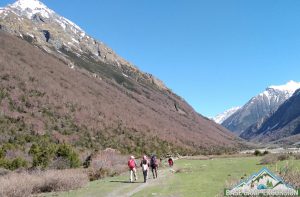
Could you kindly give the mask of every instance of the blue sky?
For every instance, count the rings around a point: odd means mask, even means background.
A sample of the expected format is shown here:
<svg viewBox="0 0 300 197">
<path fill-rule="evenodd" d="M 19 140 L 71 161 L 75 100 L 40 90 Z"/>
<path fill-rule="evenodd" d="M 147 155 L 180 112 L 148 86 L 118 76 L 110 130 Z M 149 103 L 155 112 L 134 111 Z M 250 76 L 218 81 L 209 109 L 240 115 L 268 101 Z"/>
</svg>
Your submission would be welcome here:
<svg viewBox="0 0 300 197">
<path fill-rule="evenodd" d="M 300 81 L 300 1 L 296 0 L 210 0 L 130 0 L 126 1 L 122 0 L 42 0 L 48 7 L 76 23 L 89 34 L 105 43 L 120 55 L 134 64 L 143 71 L 153 74 L 159 78 L 176 93 L 182 97 L 200 113 L 209 117 L 234 106 L 242 105 L 255 95 L 264 90 L 267 86 L 283 84 L 290 80 Z M 0 7 L 13 2 L 13 0 L 0 0 Z"/>
</svg>

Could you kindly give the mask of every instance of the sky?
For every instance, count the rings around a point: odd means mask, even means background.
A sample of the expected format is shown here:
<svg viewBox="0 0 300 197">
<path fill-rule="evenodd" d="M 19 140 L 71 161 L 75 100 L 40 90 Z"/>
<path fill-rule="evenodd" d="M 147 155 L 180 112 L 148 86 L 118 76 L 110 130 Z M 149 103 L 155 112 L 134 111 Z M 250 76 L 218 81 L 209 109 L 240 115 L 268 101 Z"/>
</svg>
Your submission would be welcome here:
<svg viewBox="0 0 300 197">
<path fill-rule="evenodd" d="M 243 105 L 252 97 L 263 91 L 267 86 L 284 84 L 290 80 L 300 81 L 300 1 L 296 0 L 165 0 L 72 0 L 40 0 L 51 9 L 74 22 L 92 36 L 108 45 L 118 54 L 135 65 L 141 70 L 152 74 L 162 80 L 172 90 L 183 98 L 198 112 L 208 117 L 212 117 L 229 108 Z M 0 8 L 15 1 L 13 0 L 0 0 Z"/>
</svg>

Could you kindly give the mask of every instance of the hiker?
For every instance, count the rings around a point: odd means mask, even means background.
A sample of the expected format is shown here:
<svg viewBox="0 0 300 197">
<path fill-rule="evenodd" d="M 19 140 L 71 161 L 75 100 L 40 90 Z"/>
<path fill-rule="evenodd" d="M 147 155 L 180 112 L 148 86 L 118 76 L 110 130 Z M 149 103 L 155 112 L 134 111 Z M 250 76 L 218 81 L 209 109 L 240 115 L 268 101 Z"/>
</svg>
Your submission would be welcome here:
<svg viewBox="0 0 300 197">
<path fill-rule="evenodd" d="M 158 165 L 158 161 L 156 155 L 152 155 L 150 162 L 150 164 L 153 176 L 154 179 L 157 178 L 157 173 Z"/>
<path fill-rule="evenodd" d="M 169 167 L 172 167 L 174 163 L 172 158 L 170 157 L 168 160 Z"/>
<path fill-rule="evenodd" d="M 148 176 L 149 165 L 149 162 L 146 155 L 144 155 L 141 161 L 140 165 L 142 168 L 142 170 L 144 178 L 144 182 L 145 184 Z"/>
<path fill-rule="evenodd" d="M 137 167 L 136 162 L 134 156 L 130 156 L 130 158 L 128 162 L 128 165 L 130 173 L 130 182 L 133 182 L 133 175 L 134 177 L 136 182 L 137 178 L 136 169 L 136 165 Z"/>
</svg>

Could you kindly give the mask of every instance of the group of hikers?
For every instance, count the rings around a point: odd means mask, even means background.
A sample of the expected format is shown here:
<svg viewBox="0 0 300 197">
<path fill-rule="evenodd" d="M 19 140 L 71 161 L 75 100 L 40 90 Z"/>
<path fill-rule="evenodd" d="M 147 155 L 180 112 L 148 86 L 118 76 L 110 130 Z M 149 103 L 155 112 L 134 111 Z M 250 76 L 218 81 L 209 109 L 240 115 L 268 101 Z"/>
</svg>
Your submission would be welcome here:
<svg viewBox="0 0 300 197">
<path fill-rule="evenodd" d="M 144 179 L 144 183 L 146 183 L 148 176 L 148 172 L 151 167 L 151 169 L 153 177 L 153 179 L 156 179 L 158 175 L 157 174 L 159 163 L 158 159 L 157 159 L 156 155 L 152 155 L 149 162 L 148 156 L 144 155 L 141 160 L 140 164 L 140 168 L 141 167 Z M 128 164 L 130 175 L 130 182 L 133 182 L 133 177 L 136 182 L 137 178 L 137 172 L 136 167 L 137 169 L 137 164 L 134 156 L 130 156 L 130 158 L 128 162 Z M 172 167 L 174 162 L 173 163 L 173 159 L 171 157 L 168 159 L 168 163 L 170 167 Z"/>
</svg>

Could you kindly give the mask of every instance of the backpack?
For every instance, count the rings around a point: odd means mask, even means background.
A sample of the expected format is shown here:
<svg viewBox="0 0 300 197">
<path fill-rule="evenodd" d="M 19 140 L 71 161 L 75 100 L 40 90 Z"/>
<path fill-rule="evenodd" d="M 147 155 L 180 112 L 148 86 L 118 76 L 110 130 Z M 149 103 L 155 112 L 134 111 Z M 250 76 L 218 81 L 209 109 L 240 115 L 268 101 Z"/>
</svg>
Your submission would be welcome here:
<svg viewBox="0 0 300 197">
<path fill-rule="evenodd" d="M 152 156 L 151 159 L 150 163 L 152 167 L 153 166 L 156 167 L 157 165 L 157 160 L 156 156 Z"/>
<path fill-rule="evenodd" d="M 130 169 L 136 168 L 135 167 L 135 161 L 132 159 L 128 161 L 128 165 Z"/>
<path fill-rule="evenodd" d="M 142 164 L 147 164 L 148 162 L 148 161 L 143 159 L 142 162 Z"/>
</svg>

